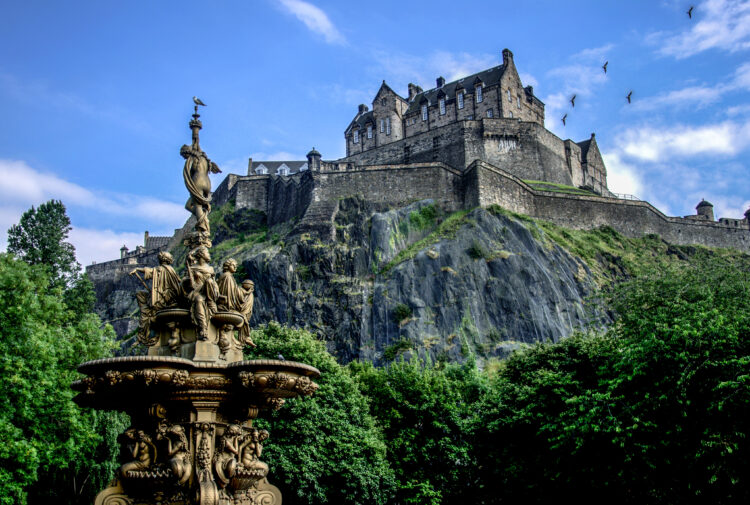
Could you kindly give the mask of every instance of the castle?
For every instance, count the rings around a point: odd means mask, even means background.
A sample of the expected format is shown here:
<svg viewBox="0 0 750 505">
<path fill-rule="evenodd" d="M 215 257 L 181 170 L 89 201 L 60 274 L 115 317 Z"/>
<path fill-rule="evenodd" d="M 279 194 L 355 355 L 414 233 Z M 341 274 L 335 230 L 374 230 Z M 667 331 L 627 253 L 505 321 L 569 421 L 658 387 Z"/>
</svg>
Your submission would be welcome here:
<svg viewBox="0 0 750 505">
<path fill-rule="evenodd" d="M 502 50 L 502 64 L 450 83 L 439 77 L 434 88 L 426 91 L 410 83 L 406 99 L 383 82 L 370 108 L 362 104 L 345 130 L 346 158 L 326 162 L 314 147 L 303 161 L 249 161 L 247 175 L 228 174 L 212 195 L 215 206 L 234 200 L 236 207 L 264 211 L 269 227 L 283 222 L 295 222 L 293 233 L 315 233 L 327 239 L 337 234 L 333 222 L 341 199 L 357 195 L 377 209 L 387 209 L 430 198 L 447 211 L 497 204 L 509 210 L 579 230 L 608 225 L 629 237 L 657 234 L 670 243 L 728 247 L 750 252 L 750 208 L 743 218 L 714 218 L 712 204 L 701 201 L 694 216 L 668 217 L 647 202 L 629 196 L 612 194 L 607 187 L 607 172 L 594 135 L 581 142 L 560 139 L 544 127 L 544 105 L 534 94 L 532 86 L 523 86 L 515 66 L 511 50 Z M 106 278 L 116 269 L 143 263 L 168 244 L 166 237 L 156 241 L 147 237 L 143 247 L 133 252 L 124 251 L 121 259 L 87 267 L 90 276 Z M 171 243 L 180 243 L 176 234 Z"/>
</svg>

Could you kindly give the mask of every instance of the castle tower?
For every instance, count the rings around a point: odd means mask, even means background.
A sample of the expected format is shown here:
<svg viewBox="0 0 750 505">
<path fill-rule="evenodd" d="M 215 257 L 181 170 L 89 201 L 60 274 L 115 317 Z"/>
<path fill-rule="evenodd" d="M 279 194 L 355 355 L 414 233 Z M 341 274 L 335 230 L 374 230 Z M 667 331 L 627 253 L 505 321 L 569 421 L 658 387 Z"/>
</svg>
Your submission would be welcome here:
<svg viewBox="0 0 750 505">
<path fill-rule="evenodd" d="M 124 244 L 120 250 L 121 254 L 121 258 L 125 258 L 128 254 L 129 250 L 127 246 L 125 245 Z"/>
<path fill-rule="evenodd" d="M 709 202 L 703 199 L 702 199 L 700 203 L 696 206 L 697 215 L 701 216 L 705 219 L 713 222 L 715 220 L 714 218 L 713 205 Z"/>
<path fill-rule="evenodd" d="M 746 221 L 749 227 L 750 227 L 750 208 L 747 209 L 744 214 L 745 218 Z"/>
<path fill-rule="evenodd" d="M 313 147 L 311 151 L 307 153 L 306 157 L 307 157 L 308 166 L 309 170 L 314 171 L 320 171 L 321 165 L 321 154 Z"/>
</svg>

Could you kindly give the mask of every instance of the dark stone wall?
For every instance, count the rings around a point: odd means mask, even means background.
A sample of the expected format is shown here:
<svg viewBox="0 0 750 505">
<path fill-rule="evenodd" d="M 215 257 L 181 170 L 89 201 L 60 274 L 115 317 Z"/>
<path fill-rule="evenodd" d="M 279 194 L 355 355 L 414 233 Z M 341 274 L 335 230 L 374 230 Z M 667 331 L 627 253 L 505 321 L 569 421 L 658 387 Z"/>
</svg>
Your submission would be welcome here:
<svg viewBox="0 0 750 505">
<path fill-rule="evenodd" d="M 268 188 L 271 175 L 257 175 L 253 176 L 242 177 L 235 186 L 236 188 L 235 195 L 237 208 L 250 208 L 266 212 L 268 211 Z"/>
<path fill-rule="evenodd" d="M 417 200 L 431 198 L 442 207 L 449 210 L 454 210 L 462 207 L 463 199 L 463 184 L 461 172 L 439 163 L 425 163 L 424 165 L 404 167 L 396 167 L 375 166 L 349 171 L 333 171 L 314 173 L 315 183 L 313 201 L 330 201 L 355 196 L 362 196 L 368 201 L 376 204 L 399 205 Z"/>
<path fill-rule="evenodd" d="M 268 178 L 267 205 L 268 226 L 288 221 L 294 218 L 299 218 L 303 215 L 310 204 L 313 192 L 313 179 L 311 171 L 306 171 L 289 177 L 272 175 Z"/>
</svg>

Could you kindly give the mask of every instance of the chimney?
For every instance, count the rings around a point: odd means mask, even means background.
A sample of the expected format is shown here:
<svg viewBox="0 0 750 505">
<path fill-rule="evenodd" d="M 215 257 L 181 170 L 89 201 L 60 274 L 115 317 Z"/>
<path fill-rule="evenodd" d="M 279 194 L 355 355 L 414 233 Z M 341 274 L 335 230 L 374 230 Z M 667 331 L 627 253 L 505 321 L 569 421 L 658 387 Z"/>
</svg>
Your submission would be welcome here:
<svg viewBox="0 0 750 505">
<path fill-rule="evenodd" d="M 441 76 L 436 79 L 437 88 L 442 88 L 445 84 L 445 79 Z"/>
<path fill-rule="evenodd" d="M 418 93 L 417 89 L 419 87 L 412 83 L 408 83 L 408 100 L 409 102 L 413 101 L 415 97 Z"/>
<path fill-rule="evenodd" d="M 750 208 L 747 209 L 744 214 L 746 222 L 750 227 Z"/>
<path fill-rule="evenodd" d="M 144 247 L 148 245 L 147 244 L 149 236 L 149 232 L 147 231 L 145 231 L 144 234 Z"/>
<path fill-rule="evenodd" d="M 533 97 L 534 92 L 533 87 L 534 86 L 529 85 L 525 88 L 527 95 L 528 93 L 529 97 Z"/>
<path fill-rule="evenodd" d="M 252 168 L 252 165 L 253 161 L 252 157 L 250 157 L 248 163 L 248 169 L 247 174 L 250 175 L 257 175 L 253 172 Z"/>
<path fill-rule="evenodd" d="M 364 104 L 360 104 L 358 108 L 358 114 L 361 115 L 368 111 L 369 110 L 367 106 Z"/>
<path fill-rule="evenodd" d="M 506 48 L 507 49 L 503 49 L 502 54 L 503 64 L 506 65 L 513 62 L 513 54 L 510 50 Z"/>
</svg>

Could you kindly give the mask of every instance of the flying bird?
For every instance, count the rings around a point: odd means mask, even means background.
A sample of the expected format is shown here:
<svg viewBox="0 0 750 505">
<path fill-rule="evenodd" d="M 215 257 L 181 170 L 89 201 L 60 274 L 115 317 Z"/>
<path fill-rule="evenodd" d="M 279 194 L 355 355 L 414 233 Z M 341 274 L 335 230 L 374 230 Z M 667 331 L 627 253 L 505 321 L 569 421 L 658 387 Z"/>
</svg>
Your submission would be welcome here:
<svg viewBox="0 0 750 505">
<path fill-rule="evenodd" d="M 626 97 L 629 104 L 631 103 L 631 97 L 633 93 L 632 89 L 627 95 Z"/>
<path fill-rule="evenodd" d="M 200 100 L 200 99 L 195 96 L 194 95 L 193 100 L 194 104 L 200 106 L 205 106 L 207 105 Z"/>
<path fill-rule="evenodd" d="M 692 18 L 692 12 L 694 8 L 694 6 L 690 6 L 689 10 L 687 11 L 687 15 L 688 15 L 691 20 Z"/>
<path fill-rule="evenodd" d="M 562 122 L 565 127 L 566 124 L 567 112 L 562 118 Z"/>
<path fill-rule="evenodd" d="M 572 106 L 574 107 L 575 105 L 575 100 L 577 95 L 575 94 L 571 97 L 570 101 Z"/>
<path fill-rule="evenodd" d="M 605 74 L 607 73 L 607 71 L 608 61 L 606 61 L 602 67 Z"/>
<path fill-rule="evenodd" d="M 285 360 L 284 356 L 280 353 L 277 354 L 277 359 L 281 361 L 285 361 Z"/>
</svg>

